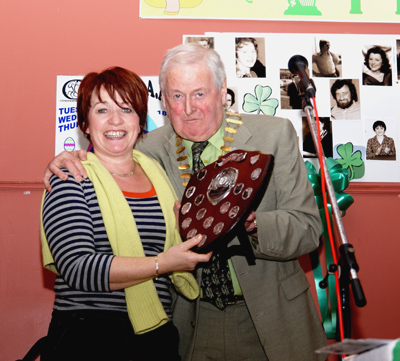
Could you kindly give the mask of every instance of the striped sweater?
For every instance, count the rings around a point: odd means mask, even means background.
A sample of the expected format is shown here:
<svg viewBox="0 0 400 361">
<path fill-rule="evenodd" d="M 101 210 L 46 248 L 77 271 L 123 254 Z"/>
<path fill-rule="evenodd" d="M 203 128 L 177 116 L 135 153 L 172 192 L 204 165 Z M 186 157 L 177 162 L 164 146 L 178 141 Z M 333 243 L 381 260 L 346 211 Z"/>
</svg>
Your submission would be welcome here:
<svg viewBox="0 0 400 361">
<path fill-rule="evenodd" d="M 52 192 L 46 195 L 43 207 L 43 222 L 45 233 L 59 273 L 55 283 L 55 301 L 54 308 L 58 310 L 70 310 L 95 309 L 126 312 L 126 304 L 124 290 L 110 291 L 109 286 L 109 275 L 111 262 L 114 256 L 107 236 L 95 191 L 92 183 L 88 178 L 79 183 L 75 182 L 70 174 L 66 171 L 69 176 L 68 181 L 62 181 L 53 175 L 51 179 Z M 137 195 L 126 194 L 125 197 L 133 214 L 146 256 L 154 256 L 163 251 L 166 231 L 164 219 L 157 197 L 153 189 L 153 194 L 145 198 L 137 198 Z M 157 293 L 168 317 L 171 318 L 171 296 L 169 290 L 170 278 L 161 276 L 155 283 Z"/>
</svg>

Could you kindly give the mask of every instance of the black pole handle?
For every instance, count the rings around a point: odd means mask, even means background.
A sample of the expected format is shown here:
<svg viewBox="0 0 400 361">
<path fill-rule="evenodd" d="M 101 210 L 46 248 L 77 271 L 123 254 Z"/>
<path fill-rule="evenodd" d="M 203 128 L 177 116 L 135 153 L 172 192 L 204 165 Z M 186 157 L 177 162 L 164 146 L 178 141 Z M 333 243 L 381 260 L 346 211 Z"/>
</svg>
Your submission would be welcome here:
<svg viewBox="0 0 400 361">
<path fill-rule="evenodd" d="M 343 266 L 342 272 L 348 272 L 351 277 L 351 286 L 354 299 L 357 307 L 364 307 L 366 304 L 366 300 L 360 281 L 357 276 L 357 272 L 359 271 L 359 267 L 356 261 L 355 256 L 355 251 L 352 245 L 348 243 L 342 244 L 339 248 L 340 252 L 342 256 L 342 260 Z"/>
<path fill-rule="evenodd" d="M 351 287 L 356 306 L 359 307 L 364 307 L 366 304 L 366 300 L 360 281 L 358 278 L 355 278 L 351 280 Z"/>
</svg>

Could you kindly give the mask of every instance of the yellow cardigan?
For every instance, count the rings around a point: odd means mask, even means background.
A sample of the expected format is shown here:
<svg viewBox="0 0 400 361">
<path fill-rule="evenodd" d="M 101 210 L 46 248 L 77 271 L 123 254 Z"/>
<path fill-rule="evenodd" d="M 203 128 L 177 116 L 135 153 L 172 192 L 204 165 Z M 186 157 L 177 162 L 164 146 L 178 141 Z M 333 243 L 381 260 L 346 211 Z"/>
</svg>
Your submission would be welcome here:
<svg viewBox="0 0 400 361">
<path fill-rule="evenodd" d="M 87 153 L 88 160 L 83 163 L 88 175 L 94 186 L 107 233 L 113 252 L 116 256 L 135 257 L 145 257 L 139 234 L 130 208 L 117 184 L 107 170 L 93 153 Z M 158 297 L 153 280 L 149 280 L 125 289 L 125 295 L 128 313 L 135 332 L 137 334 L 148 332 L 166 323 L 168 318 Z M 168 178 L 159 163 L 138 151 L 133 150 L 134 160 L 139 163 L 144 171 L 151 181 L 156 191 L 166 223 L 166 238 L 164 251 L 176 244 L 181 242 L 181 238 L 176 228 L 176 222 L 173 207 L 174 202 L 177 198 Z M 174 272 L 170 277 L 176 289 L 186 297 L 194 300 L 199 294 L 199 289 L 196 280 L 190 272 Z M 41 210 L 41 235 L 43 262 L 45 267 L 57 273 L 53 258 L 51 254 L 43 228 L 42 215 L 45 192 L 43 196 Z"/>
</svg>

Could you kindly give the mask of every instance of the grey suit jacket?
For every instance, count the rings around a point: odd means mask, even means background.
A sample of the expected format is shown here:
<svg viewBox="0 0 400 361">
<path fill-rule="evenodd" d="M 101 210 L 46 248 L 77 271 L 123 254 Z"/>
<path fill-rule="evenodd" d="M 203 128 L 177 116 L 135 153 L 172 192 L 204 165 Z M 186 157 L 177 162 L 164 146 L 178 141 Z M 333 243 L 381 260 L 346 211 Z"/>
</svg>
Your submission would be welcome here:
<svg viewBox="0 0 400 361">
<path fill-rule="evenodd" d="M 309 288 L 308 280 L 298 262 L 297 258 L 318 248 L 321 231 L 321 223 L 312 190 L 300 152 L 296 133 L 290 121 L 282 118 L 257 115 L 242 115 L 243 124 L 235 135 L 234 148 L 251 151 L 257 150 L 274 156 L 274 166 L 269 184 L 264 196 L 256 211 L 258 230 L 258 243 L 253 243 L 252 248 L 257 261 L 255 265 L 248 265 L 246 258 L 242 256 L 233 256 L 232 261 L 247 306 L 266 354 L 270 361 L 281 361 L 292 360 L 301 361 L 324 360 L 326 356 L 317 356 L 313 351 L 326 345 L 326 339 Z M 184 189 L 178 168 L 175 134 L 171 126 L 167 125 L 151 132 L 138 142 L 137 148 L 158 160 L 166 171 L 179 198 L 182 197 Z M 183 360 L 190 360 L 195 336 L 199 301 L 189 301 L 178 295 L 174 311 L 174 321 L 180 332 L 180 347 Z M 234 238 L 228 246 L 239 244 L 238 238 Z M 201 269 L 196 271 L 198 279 L 201 274 Z"/>
</svg>

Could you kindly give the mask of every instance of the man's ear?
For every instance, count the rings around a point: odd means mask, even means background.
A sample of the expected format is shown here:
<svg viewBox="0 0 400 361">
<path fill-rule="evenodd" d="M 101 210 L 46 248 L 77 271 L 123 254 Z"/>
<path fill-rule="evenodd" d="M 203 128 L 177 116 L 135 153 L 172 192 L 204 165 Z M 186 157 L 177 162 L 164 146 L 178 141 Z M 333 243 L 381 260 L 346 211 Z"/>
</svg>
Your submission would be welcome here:
<svg viewBox="0 0 400 361">
<path fill-rule="evenodd" d="M 224 106 L 226 104 L 227 88 L 227 79 L 225 79 L 220 91 L 222 104 Z"/>
<path fill-rule="evenodd" d="M 161 95 L 162 105 L 164 109 L 166 109 L 165 98 L 164 92 L 163 94 L 161 91 Z"/>
</svg>

